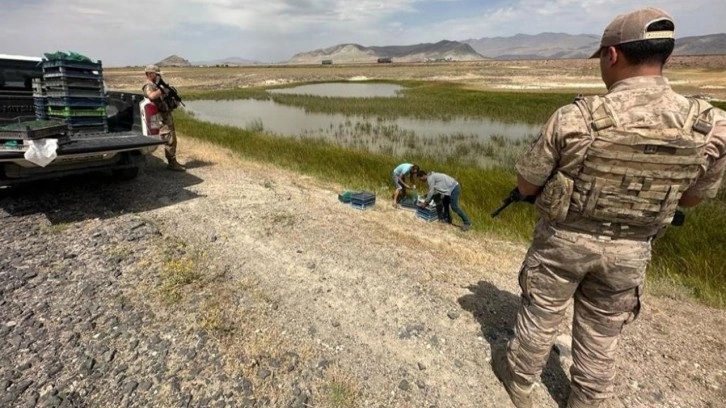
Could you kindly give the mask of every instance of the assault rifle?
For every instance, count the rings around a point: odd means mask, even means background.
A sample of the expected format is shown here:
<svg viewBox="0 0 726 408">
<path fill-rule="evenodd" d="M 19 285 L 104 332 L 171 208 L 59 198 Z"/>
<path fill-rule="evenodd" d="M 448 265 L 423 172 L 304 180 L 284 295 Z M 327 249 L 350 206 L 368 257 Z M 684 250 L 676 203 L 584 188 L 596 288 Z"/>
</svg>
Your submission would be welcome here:
<svg viewBox="0 0 726 408">
<path fill-rule="evenodd" d="M 178 93 L 175 87 L 169 85 L 162 79 L 160 75 L 157 75 L 157 85 L 165 90 L 162 97 L 167 104 L 170 110 L 176 109 L 180 105 L 185 106 L 180 95 Z"/>
<path fill-rule="evenodd" d="M 494 218 L 496 217 L 505 209 L 511 204 L 515 202 L 523 201 L 532 204 L 535 202 L 536 196 L 525 196 L 515 187 L 510 193 L 508 197 L 503 201 L 502 205 L 495 210 L 491 213 L 491 217 Z M 677 209 L 671 222 L 671 226 L 681 227 L 685 222 L 686 214 L 681 210 Z"/>
<path fill-rule="evenodd" d="M 491 213 L 491 217 L 494 218 L 511 204 L 515 202 L 523 201 L 532 204 L 535 202 L 536 196 L 529 196 L 523 195 L 516 186 L 510 193 L 508 197 L 504 199 L 502 205 L 495 210 Z"/>
</svg>

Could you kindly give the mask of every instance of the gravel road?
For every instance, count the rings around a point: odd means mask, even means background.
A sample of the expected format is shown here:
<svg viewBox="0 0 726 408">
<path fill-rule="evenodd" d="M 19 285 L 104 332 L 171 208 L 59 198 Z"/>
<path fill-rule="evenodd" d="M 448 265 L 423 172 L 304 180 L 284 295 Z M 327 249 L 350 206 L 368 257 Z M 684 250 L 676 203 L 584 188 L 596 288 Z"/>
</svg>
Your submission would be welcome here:
<svg viewBox="0 0 726 408">
<path fill-rule="evenodd" d="M 240 160 L 227 151 L 181 136 L 180 159 L 190 167 L 187 173 L 167 172 L 157 152 L 136 181 L 117 183 L 103 176 L 84 176 L 0 191 L 0 407 L 506 407 L 510 401 L 489 367 L 490 348 L 508 339 L 518 304 L 517 272 L 527 246 L 416 219 L 411 211 L 393 209 L 383 196 L 372 210 L 360 211 L 338 202 L 336 193 L 351 186 L 331 185 L 259 163 Z M 619 353 L 615 407 L 721 407 L 726 399 L 726 313 L 680 298 L 648 295 L 640 319 L 626 329 Z M 564 326 L 535 396 L 538 407 L 562 407 L 568 392 L 569 328 Z"/>
</svg>

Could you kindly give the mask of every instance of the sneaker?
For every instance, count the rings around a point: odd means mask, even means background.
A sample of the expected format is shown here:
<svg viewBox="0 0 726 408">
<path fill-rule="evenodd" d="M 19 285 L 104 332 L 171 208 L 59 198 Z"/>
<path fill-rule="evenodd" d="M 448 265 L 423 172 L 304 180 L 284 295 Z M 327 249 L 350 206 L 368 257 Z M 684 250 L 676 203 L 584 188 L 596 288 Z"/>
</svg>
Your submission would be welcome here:
<svg viewBox="0 0 726 408">
<path fill-rule="evenodd" d="M 513 404 L 518 408 L 531 408 L 533 407 L 531 395 L 532 389 L 532 385 L 528 386 L 519 384 L 515 381 L 513 372 L 507 359 L 506 351 L 502 350 L 501 352 L 494 354 L 493 352 L 492 361 L 492 369 L 497 377 L 504 386 Z"/>
<path fill-rule="evenodd" d="M 169 160 L 167 167 L 168 170 L 183 172 L 187 169 L 175 160 Z"/>
<path fill-rule="evenodd" d="M 464 226 L 463 224 L 461 228 L 462 230 L 463 231 L 469 231 L 471 229 L 471 225 L 469 224 L 464 224 Z"/>
</svg>

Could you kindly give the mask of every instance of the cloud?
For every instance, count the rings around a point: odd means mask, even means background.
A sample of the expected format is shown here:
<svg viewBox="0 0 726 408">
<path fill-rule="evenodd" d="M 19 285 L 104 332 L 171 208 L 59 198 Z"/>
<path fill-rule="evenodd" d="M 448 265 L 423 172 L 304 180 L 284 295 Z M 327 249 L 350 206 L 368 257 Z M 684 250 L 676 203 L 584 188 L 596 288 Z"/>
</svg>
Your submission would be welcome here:
<svg viewBox="0 0 726 408">
<path fill-rule="evenodd" d="M 0 35 L 5 53 L 40 55 L 45 52 L 74 50 L 104 61 L 108 65 L 143 65 L 176 54 L 191 60 L 215 59 L 234 56 L 266 62 L 285 61 L 296 53 L 347 43 L 366 45 L 402 45 L 437 41 L 551 32 L 582 33 L 599 35 L 602 29 L 616 14 L 634 8 L 629 0 L 265 0 L 63 0 L 0 0 Z M 722 0 L 652 0 L 651 4 L 664 8 L 675 15 L 678 35 L 697 35 L 721 32 L 726 18 L 726 9 L 721 4 Z"/>
</svg>

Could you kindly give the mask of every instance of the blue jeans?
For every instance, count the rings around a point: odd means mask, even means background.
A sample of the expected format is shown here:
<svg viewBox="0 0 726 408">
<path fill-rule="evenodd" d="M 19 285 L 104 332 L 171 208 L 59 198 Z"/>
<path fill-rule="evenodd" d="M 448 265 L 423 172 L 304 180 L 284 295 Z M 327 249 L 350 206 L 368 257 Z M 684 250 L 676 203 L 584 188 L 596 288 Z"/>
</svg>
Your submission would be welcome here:
<svg viewBox="0 0 726 408">
<path fill-rule="evenodd" d="M 443 203 L 444 205 L 444 212 L 447 218 L 450 220 L 450 216 L 449 207 L 462 219 L 464 225 L 470 225 L 471 223 L 468 217 L 459 206 L 460 187 L 457 183 L 457 185 L 452 191 L 449 197 L 444 197 Z"/>
</svg>

